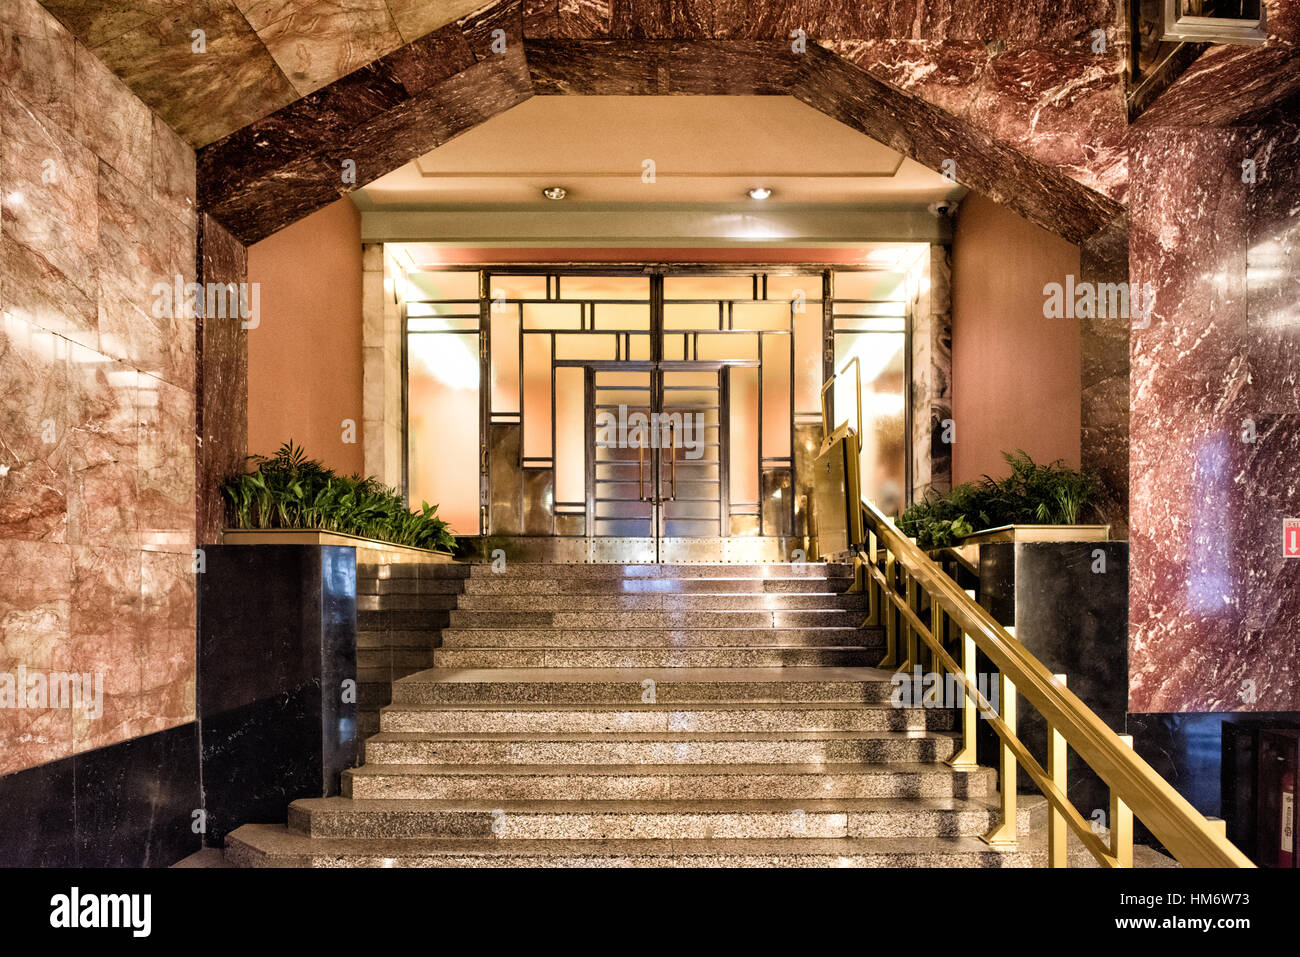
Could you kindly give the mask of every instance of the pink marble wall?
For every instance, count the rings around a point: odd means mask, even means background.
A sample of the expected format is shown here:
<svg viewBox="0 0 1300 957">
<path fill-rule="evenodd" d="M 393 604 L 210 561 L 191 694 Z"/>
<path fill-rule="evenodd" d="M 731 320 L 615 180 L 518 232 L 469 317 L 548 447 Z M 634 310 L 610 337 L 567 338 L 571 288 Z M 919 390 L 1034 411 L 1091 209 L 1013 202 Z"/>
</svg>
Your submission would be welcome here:
<svg viewBox="0 0 1300 957">
<path fill-rule="evenodd" d="M 1300 336 L 1300 126 L 1292 123 L 1264 127 L 1135 129 L 1130 192 L 1130 263 L 1133 282 L 1153 283 L 1155 298 L 1150 328 L 1133 330 L 1131 338 L 1131 472 L 1130 655 L 1131 711 L 1300 711 L 1300 561 L 1282 558 L 1282 519 L 1300 516 L 1300 388 L 1297 383 Z M 1255 182 L 1243 182 L 1243 160 L 1256 162 Z"/>
<path fill-rule="evenodd" d="M 154 283 L 195 279 L 194 152 L 34 0 L 8 0 L 0 13 L 0 673 L 66 671 L 104 674 L 104 712 L 96 718 L 70 709 L 0 709 L 0 774 L 190 721 L 194 715 L 194 386 L 194 321 L 154 315 Z"/>
</svg>

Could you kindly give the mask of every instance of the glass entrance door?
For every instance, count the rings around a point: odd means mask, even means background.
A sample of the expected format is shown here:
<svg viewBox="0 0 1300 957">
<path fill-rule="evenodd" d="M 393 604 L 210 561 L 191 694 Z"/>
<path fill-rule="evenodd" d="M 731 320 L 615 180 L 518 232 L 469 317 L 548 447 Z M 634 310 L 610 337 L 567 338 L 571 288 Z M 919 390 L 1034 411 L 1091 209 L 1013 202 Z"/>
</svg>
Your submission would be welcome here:
<svg viewBox="0 0 1300 957">
<path fill-rule="evenodd" d="M 586 377 L 589 445 L 588 514 L 592 516 L 593 549 L 599 560 L 646 561 L 705 560 L 720 557 L 726 530 L 725 465 L 728 447 L 725 408 L 724 364 L 661 361 L 601 363 L 589 366 Z"/>
<path fill-rule="evenodd" d="M 654 407 L 654 364 L 625 362 L 587 366 L 585 377 L 588 445 L 587 508 L 590 534 L 600 541 L 598 547 L 604 561 L 626 555 L 626 561 L 655 561 L 658 497 L 656 461 L 658 452 L 644 435 Z"/>
</svg>

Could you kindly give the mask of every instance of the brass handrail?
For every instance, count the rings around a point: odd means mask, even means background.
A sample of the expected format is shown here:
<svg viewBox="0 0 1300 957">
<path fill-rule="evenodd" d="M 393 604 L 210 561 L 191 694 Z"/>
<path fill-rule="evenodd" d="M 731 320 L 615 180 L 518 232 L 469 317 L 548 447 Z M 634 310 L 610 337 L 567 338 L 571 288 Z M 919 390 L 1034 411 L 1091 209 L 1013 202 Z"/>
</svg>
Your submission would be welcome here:
<svg viewBox="0 0 1300 957">
<path fill-rule="evenodd" d="M 823 450 L 842 429 L 854 435 L 860 435 L 862 420 L 862 401 L 861 364 L 858 356 L 853 356 L 839 371 L 826 380 L 820 392 L 820 401 L 824 439 Z M 845 423 L 837 429 L 831 429 L 829 422 L 829 409 L 827 403 L 827 394 L 838 377 L 846 374 L 851 366 L 855 368 L 856 396 L 856 409 L 857 415 L 855 427 Z"/>
<path fill-rule="evenodd" d="M 966 693 L 962 703 L 963 719 L 973 706 L 983 713 L 1001 740 L 1001 747 L 1010 751 L 1085 846 L 1103 864 L 1113 866 L 1131 862 L 1131 847 L 1107 847 L 1065 796 L 1065 789 L 1048 775 L 979 691 L 975 680 L 973 654 L 959 663 L 949 655 L 942 641 L 923 623 L 914 606 L 896 592 L 876 563 L 879 547 L 900 566 L 904 577 L 927 595 L 934 608 L 999 669 L 1001 680 L 1012 685 L 1011 695 L 1000 695 L 1004 706 L 1018 692 L 1046 719 L 1049 727 L 1106 783 L 1122 805 L 1112 802 L 1111 829 L 1114 833 L 1125 808 L 1142 821 L 1176 859 L 1188 866 L 1251 867 L 1251 861 L 1137 754 L 1088 707 L 969 596 L 887 518 L 868 502 L 861 502 L 868 534 L 865 566 L 871 586 L 901 614 L 908 632 L 925 642 L 944 671 L 957 677 Z M 1015 792 L 1015 774 L 1002 782 L 1002 790 Z M 919 662 L 913 657 L 898 668 L 908 671 Z M 962 742 L 973 753 L 973 738 Z"/>
<path fill-rule="evenodd" d="M 1210 822 L 1131 749 L 1132 738 L 1114 732 L 1066 686 L 1065 676 L 1055 676 L 873 504 L 862 499 L 856 480 L 844 483 L 849 513 L 862 516 L 850 533 L 858 581 L 868 594 L 869 625 L 884 625 L 888 651 L 879 666 L 910 674 L 921 662 L 921 642 L 926 646 L 929 667 L 946 686 L 949 673 L 961 688 L 960 719 L 961 748 L 948 763 L 955 768 L 975 767 L 976 715 L 984 717 L 999 739 L 1001 821 L 983 839 L 993 846 L 1014 846 L 1017 840 L 1016 815 L 1017 766 L 1022 766 L 1049 803 L 1048 860 L 1051 866 L 1066 866 L 1066 827 L 1104 867 L 1132 867 L 1133 816 L 1137 817 L 1182 865 L 1200 867 L 1254 867 L 1251 861 L 1226 838 L 1223 822 Z M 1111 790 L 1108 839 L 1104 841 L 1068 799 L 1065 752 L 1068 745 Z M 1017 692 L 1044 717 L 1048 727 L 1048 766 L 1044 769 L 1017 736 L 1015 714 Z M 981 651 L 998 671 L 1000 711 L 978 690 L 975 651 Z M 846 442 L 848 456 L 860 453 L 860 436 L 851 428 L 830 429 L 824 412 L 825 449 L 837 439 Z M 920 617 L 922 593 L 930 602 L 930 624 Z M 958 638 L 960 662 L 947 651 L 948 638 Z"/>
</svg>

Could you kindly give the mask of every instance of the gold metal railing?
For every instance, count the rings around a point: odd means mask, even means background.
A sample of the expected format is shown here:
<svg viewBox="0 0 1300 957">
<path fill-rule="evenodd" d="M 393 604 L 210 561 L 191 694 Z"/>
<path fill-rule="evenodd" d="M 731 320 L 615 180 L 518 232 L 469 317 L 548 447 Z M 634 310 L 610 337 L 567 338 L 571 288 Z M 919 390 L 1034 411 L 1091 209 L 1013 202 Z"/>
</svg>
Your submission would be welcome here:
<svg viewBox="0 0 1300 957">
<path fill-rule="evenodd" d="M 1132 736 L 1116 734 L 1066 686 L 1066 677 L 1053 674 L 879 510 L 861 498 L 856 467 L 843 469 L 843 490 L 850 519 L 846 530 L 857 571 L 857 588 L 868 593 L 868 626 L 884 627 L 888 649 L 879 667 L 909 673 L 921 666 L 946 689 L 951 681 L 961 693 L 957 716 L 961 747 L 947 763 L 954 768 L 975 767 L 977 721 L 982 717 L 998 736 L 1001 820 L 983 839 L 992 846 L 1007 847 L 1017 844 L 1017 767 L 1022 767 L 1048 802 L 1048 862 L 1053 868 L 1067 865 L 1067 836 L 1070 831 L 1103 867 L 1132 867 L 1134 815 L 1182 865 L 1197 867 L 1253 867 L 1251 861 L 1226 838 L 1223 821 L 1209 821 L 1132 750 Z M 1067 749 L 1072 749 L 1111 790 L 1105 839 L 1067 798 Z M 1017 693 L 1047 721 L 1047 760 L 1045 768 L 1031 753 L 1015 732 Z M 862 443 L 855 429 L 843 425 L 833 431 L 823 407 L 824 439 L 818 462 L 829 456 L 856 463 Z M 979 689 L 976 660 L 977 650 L 997 669 L 999 707 L 994 707 Z M 827 470 L 816 468 L 819 482 Z"/>
</svg>

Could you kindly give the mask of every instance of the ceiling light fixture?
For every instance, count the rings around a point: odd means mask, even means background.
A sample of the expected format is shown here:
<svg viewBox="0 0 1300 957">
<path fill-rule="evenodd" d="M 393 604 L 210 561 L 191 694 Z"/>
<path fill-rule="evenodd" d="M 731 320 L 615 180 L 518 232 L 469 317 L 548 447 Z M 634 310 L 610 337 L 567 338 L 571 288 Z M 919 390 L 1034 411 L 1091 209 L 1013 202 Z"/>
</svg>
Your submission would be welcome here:
<svg viewBox="0 0 1300 957">
<path fill-rule="evenodd" d="M 543 196 L 549 200 L 562 200 L 567 196 L 567 191 L 564 187 L 558 186 L 550 186 L 542 190 Z"/>
<path fill-rule="evenodd" d="M 748 196 L 752 199 L 761 201 L 769 198 L 772 194 L 772 190 L 765 187 L 756 187 L 748 190 Z"/>
</svg>

